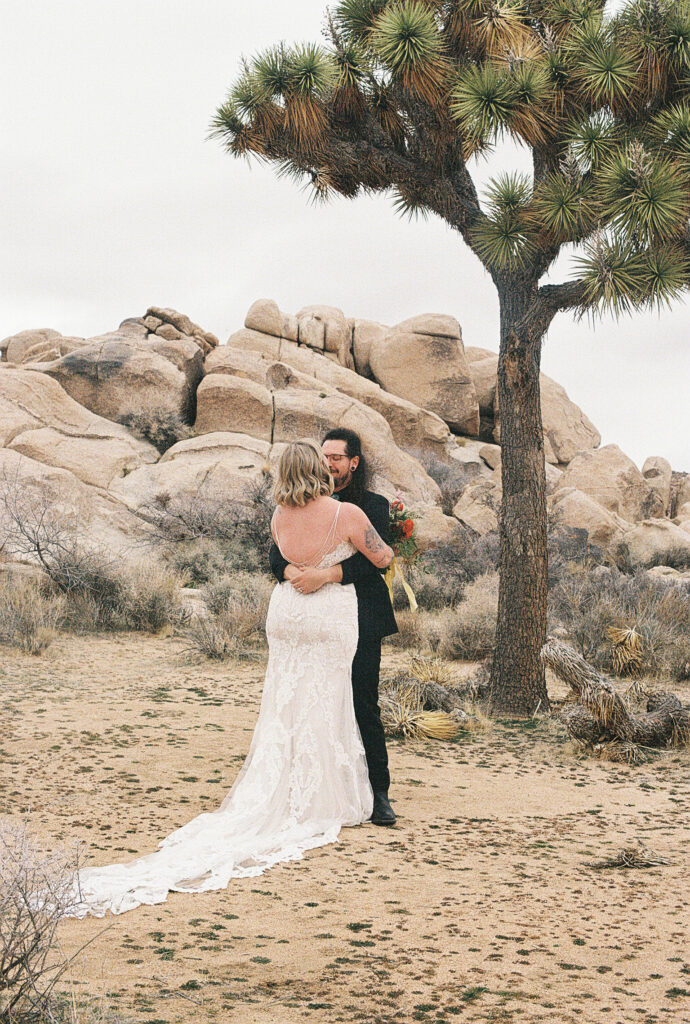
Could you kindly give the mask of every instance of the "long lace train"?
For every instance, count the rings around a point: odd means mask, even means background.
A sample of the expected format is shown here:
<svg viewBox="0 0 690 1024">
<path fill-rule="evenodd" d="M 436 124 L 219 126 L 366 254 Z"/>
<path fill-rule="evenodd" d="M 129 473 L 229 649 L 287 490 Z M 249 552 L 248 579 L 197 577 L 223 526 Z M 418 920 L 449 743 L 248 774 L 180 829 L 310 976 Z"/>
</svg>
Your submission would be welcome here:
<svg viewBox="0 0 690 1024">
<path fill-rule="evenodd" d="M 336 841 L 341 827 L 358 824 L 370 818 L 373 800 L 364 752 L 352 704 L 351 665 L 358 639 L 356 594 L 352 585 L 328 584 L 310 596 L 299 594 L 288 582 L 275 587 L 270 602 L 267 623 L 269 657 L 259 716 L 247 757 L 228 795 L 216 811 L 199 815 L 160 843 L 158 851 L 129 863 L 82 869 L 79 879 L 81 901 L 72 916 L 119 914 L 139 905 L 164 902 L 169 891 L 200 892 L 227 887 L 230 878 L 256 876 L 278 862 L 299 859 L 307 850 Z M 336 564 L 355 550 L 344 542 L 321 562 L 321 566 Z"/>
</svg>

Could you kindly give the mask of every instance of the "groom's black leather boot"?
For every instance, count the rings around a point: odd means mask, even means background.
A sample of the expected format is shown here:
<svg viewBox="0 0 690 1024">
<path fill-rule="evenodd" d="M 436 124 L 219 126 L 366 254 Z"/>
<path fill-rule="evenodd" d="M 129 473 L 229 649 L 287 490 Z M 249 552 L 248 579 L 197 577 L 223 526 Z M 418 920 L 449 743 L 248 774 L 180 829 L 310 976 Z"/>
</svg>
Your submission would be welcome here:
<svg viewBox="0 0 690 1024">
<path fill-rule="evenodd" d="M 389 826 L 396 824 L 396 816 L 390 804 L 386 791 L 378 791 L 374 793 L 373 809 L 370 821 L 376 825 Z"/>
</svg>

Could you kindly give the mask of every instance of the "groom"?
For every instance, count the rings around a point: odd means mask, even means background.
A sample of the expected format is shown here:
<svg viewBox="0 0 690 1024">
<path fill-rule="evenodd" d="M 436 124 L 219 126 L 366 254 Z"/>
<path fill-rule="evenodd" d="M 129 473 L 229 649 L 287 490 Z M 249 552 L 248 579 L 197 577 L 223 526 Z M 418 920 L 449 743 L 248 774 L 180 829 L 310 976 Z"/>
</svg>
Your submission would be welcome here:
<svg viewBox="0 0 690 1024">
<path fill-rule="evenodd" d="M 288 580 L 304 593 L 311 593 L 327 583 L 355 584 L 358 604 L 359 640 L 352 666 L 352 681 L 354 710 L 365 750 L 374 800 L 371 821 L 378 825 L 394 825 L 396 817 L 388 798 L 390 780 L 385 739 L 378 704 L 378 693 L 382 638 L 398 631 L 386 584 L 381 573 L 365 556 L 358 552 L 340 564 L 324 569 L 309 568 L 301 569 L 287 562 L 273 543 L 269 555 L 271 570 L 278 581 Z M 368 471 L 359 436 L 353 430 L 337 428 L 328 432 L 323 439 L 322 446 L 334 483 L 334 498 L 358 505 L 365 513 L 385 543 L 390 543 L 389 506 L 387 499 L 367 489 Z"/>
</svg>

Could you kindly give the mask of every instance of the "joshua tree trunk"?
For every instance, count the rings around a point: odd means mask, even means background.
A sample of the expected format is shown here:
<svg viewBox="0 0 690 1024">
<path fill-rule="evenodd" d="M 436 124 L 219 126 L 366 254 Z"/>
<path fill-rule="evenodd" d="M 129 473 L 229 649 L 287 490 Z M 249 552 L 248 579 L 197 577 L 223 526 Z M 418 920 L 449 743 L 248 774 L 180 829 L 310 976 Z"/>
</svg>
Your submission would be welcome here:
<svg viewBox="0 0 690 1024">
<path fill-rule="evenodd" d="M 536 284 L 516 274 L 497 282 L 500 302 L 501 330 L 498 376 L 503 499 L 500 517 L 500 579 L 496 647 L 491 676 L 490 707 L 492 713 L 519 717 L 532 714 L 537 707 L 548 710 L 549 704 L 540 652 L 546 637 L 547 557 L 544 447 L 540 400 L 539 375 L 542 336 L 529 317 L 528 311 L 534 299 Z"/>
</svg>

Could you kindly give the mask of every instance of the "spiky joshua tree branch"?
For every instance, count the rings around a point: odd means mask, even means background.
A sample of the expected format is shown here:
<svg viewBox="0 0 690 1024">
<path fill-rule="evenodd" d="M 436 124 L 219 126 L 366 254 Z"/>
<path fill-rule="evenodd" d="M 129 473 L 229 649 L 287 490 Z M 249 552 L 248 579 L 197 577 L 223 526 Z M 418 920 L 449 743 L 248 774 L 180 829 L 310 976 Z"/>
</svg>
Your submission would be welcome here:
<svg viewBox="0 0 690 1024">
<path fill-rule="evenodd" d="M 625 313 L 671 303 L 690 285 L 690 0 L 629 0 L 617 15 L 607 15 L 605 0 L 341 0 L 326 14 L 325 45 L 276 45 L 246 63 L 226 102 L 217 111 L 211 130 L 232 154 L 276 163 L 279 172 L 308 183 L 317 199 L 392 191 L 397 212 L 410 215 L 436 214 L 454 228 L 491 275 L 500 298 L 501 328 L 498 394 L 503 448 L 502 593 L 508 571 L 522 572 L 508 557 L 508 525 L 519 537 L 518 549 L 531 550 L 538 576 L 546 514 L 538 510 L 530 541 L 525 513 L 510 497 L 531 490 L 533 503 L 543 506 L 543 469 L 537 467 L 541 450 L 538 380 L 540 342 L 558 311 Z M 540 585 L 529 600 L 541 609 L 525 634 L 518 636 L 505 618 L 507 603 L 499 601 L 498 647 L 494 667 L 496 709 L 523 711 L 547 701 L 538 653 L 545 636 L 545 589 Z M 489 152 L 506 136 L 532 151 L 533 174 L 524 176 L 507 169 L 491 181 L 481 204 L 471 173 L 475 157 Z M 539 283 L 565 248 L 573 253 L 572 278 L 558 285 Z M 509 664 L 508 647 L 528 644 L 528 662 Z M 524 455 L 518 420 L 534 446 L 535 461 Z M 507 698 L 509 673 L 517 680 Z"/>
</svg>

